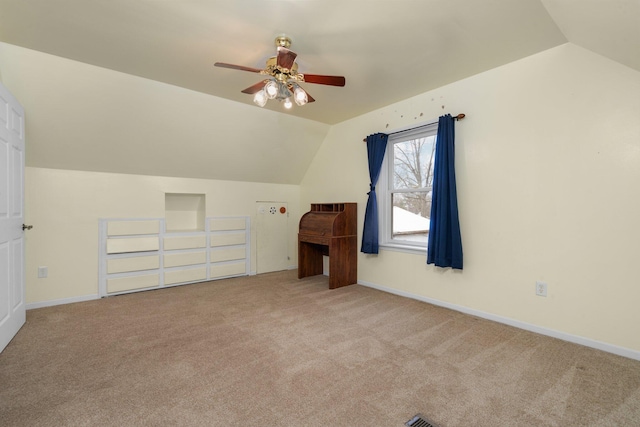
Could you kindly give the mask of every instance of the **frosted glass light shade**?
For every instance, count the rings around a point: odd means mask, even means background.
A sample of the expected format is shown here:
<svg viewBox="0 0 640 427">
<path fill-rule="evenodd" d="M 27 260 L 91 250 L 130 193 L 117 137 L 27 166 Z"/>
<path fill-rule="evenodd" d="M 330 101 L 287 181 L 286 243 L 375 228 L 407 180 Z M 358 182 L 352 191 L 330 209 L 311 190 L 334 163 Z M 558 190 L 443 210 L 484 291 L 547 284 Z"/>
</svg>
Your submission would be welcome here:
<svg viewBox="0 0 640 427">
<path fill-rule="evenodd" d="M 268 99 L 266 94 L 264 90 L 260 90 L 254 95 L 254 99 L 253 100 L 255 104 L 263 108 L 266 104 Z"/>
<path fill-rule="evenodd" d="M 267 99 L 275 99 L 279 91 L 279 86 L 277 82 L 273 80 L 269 80 L 266 84 L 263 89 L 265 91 Z"/>
<path fill-rule="evenodd" d="M 297 86 L 296 87 L 294 91 L 294 99 L 297 105 L 301 106 L 304 105 L 308 102 L 308 98 L 307 94 L 301 87 Z"/>
</svg>

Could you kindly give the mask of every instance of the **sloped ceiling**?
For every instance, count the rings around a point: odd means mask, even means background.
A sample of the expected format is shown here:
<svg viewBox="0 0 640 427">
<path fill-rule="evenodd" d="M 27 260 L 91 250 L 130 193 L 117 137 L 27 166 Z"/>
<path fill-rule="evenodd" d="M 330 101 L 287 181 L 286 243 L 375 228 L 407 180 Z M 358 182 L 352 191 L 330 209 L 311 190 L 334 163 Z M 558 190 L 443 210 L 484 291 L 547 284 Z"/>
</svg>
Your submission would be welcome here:
<svg viewBox="0 0 640 427">
<path fill-rule="evenodd" d="M 244 144 L 228 157 L 238 161 L 224 169 L 241 170 L 241 160 L 270 147 L 286 155 L 293 139 L 309 128 L 309 121 L 315 122 L 317 138 L 308 142 L 308 146 L 293 153 L 298 160 L 296 169 L 273 178 L 255 162 L 254 174 L 247 175 L 224 173 L 222 178 L 290 183 L 299 182 L 329 126 L 390 104 L 567 42 L 572 42 L 640 71 L 640 0 L 370 0 L 275 0 L 271 1 L 169 0 L 0 0 L 0 41 L 64 58 L 234 101 L 245 106 L 229 108 L 230 118 L 218 118 L 216 129 L 239 140 L 253 139 L 260 145 Z M 309 84 L 303 85 L 317 101 L 284 113 L 281 104 L 272 100 L 263 110 L 253 105 L 251 96 L 239 92 L 260 80 L 259 74 L 213 67 L 216 61 L 263 68 L 267 58 L 275 54 L 274 37 L 286 33 L 294 41 L 291 49 L 297 53 L 300 72 L 345 76 L 347 84 L 343 88 Z M 217 174 L 193 167 L 169 173 L 221 179 Z M 263 133 L 255 128 L 266 122 L 276 122 L 269 110 L 287 115 L 286 126 L 268 126 Z M 254 129 L 237 128 L 240 114 Z M 47 79 L 47 70 L 41 70 L 43 79 Z M 71 167 L 61 162 L 54 167 Z M 133 156 L 132 166 L 140 160 Z"/>
<path fill-rule="evenodd" d="M 541 0 L 546 9 L 568 41 L 632 68 L 640 72 L 640 0 L 582 0 L 578 1 L 570 0 Z"/>
</svg>

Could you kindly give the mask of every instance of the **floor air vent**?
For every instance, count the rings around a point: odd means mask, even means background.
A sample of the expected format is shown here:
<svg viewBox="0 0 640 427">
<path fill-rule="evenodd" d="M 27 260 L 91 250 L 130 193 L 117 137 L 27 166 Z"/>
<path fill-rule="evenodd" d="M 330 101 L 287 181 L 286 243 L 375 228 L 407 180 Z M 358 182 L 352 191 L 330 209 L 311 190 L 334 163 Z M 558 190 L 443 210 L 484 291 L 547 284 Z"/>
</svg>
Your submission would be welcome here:
<svg viewBox="0 0 640 427">
<path fill-rule="evenodd" d="M 417 414 L 410 420 L 405 423 L 406 426 L 411 427 L 438 427 L 438 425 L 432 422 L 420 414 Z"/>
</svg>

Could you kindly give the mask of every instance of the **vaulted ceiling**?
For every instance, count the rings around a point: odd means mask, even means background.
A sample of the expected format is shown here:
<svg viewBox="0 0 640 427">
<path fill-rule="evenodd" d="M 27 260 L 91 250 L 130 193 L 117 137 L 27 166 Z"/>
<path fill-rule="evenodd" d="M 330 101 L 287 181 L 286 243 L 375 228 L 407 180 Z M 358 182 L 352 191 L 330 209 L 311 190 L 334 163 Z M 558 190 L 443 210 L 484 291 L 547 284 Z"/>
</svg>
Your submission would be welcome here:
<svg viewBox="0 0 640 427">
<path fill-rule="evenodd" d="M 290 114 L 332 124 L 569 41 L 640 70 L 640 2 L 636 0 L 374 0 L 370 1 L 320 0 L 241 1 L 217 0 L 158 1 L 154 0 L 1 0 L 0 5 L 0 41 L 250 104 L 253 98 L 239 91 L 261 80 L 259 75 L 212 67 L 216 60 L 263 69 L 267 58 L 275 53 L 274 38 L 283 32 L 294 40 L 291 49 L 297 53 L 301 72 L 346 76 L 347 85 L 343 88 L 306 84 L 306 88 L 317 101 L 302 108 L 294 108 Z M 272 102 L 269 106 L 281 111 L 281 106 Z"/>
<path fill-rule="evenodd" d="M 262 80 L 260 74 L 214 67 L 216 61 L 264 69 L 266 59 L 275 54 L 274 38 L 282 33 L 291 37 L 300 72 L 346 76 L 345 88 L 303 83 L 316 102 L 289 110 L 285 114 L 331 125 L 410 97 L 565 43 L 571 42 L 640 71 L 640 0 L 315 0 L 207 0 L 0 0 L 0 41 L 10 44 L 238 102 L 254 108 L 251 97 L 239 91 Z M 265 108 L 284 113 L 278 102 L 270 101 Z"/>
</svg>

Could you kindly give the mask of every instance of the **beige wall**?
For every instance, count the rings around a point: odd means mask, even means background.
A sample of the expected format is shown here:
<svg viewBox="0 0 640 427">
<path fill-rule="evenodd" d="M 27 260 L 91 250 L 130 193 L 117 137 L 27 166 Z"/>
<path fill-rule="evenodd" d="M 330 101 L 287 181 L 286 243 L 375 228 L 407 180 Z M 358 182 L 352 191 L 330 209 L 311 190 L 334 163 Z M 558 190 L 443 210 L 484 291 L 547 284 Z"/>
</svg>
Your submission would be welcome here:
<svg viewBox="0 0 640 427">
<path fill-rule="evenodd" d="M 205 94 L 0 42 L 0 78 L 26 109 L 26 223 L 35 225 L 27 235 L 26 256 L 27 303 L 34 305 L 49 302 L 62 302 L 96 295 L 98 278 L 98 218 L 164 217 L 164 192 L 206 193 L 208 216 L 249 215 L 254 220 L 255 201 L 287 201 L 291 215 L 289 222 L 289 252 L 291 267 L 297 263 L 296 241 L 300 180 L 329 129 L 328 125 L 226 100 Z M 252 222 L 252 272 L 256 269 L 255 221 Z M 48 266 L 49 278 L 38 279 L 38 266 Z"/>
<path fill-rule="evenodd" d="M 360 254 L 358 269 L 361 282 L 520 323 L 631 350 L 640 356 L 640 308 L 640 283 L 638 270 L 640 231 L 640 73 L 569 43 L 342 123 L 333 127 L 301 184 L 302 206 L 311 202 L 358 201 L 360 231 L 369 187 L 364 136 L 433 120 L 445 113 L 466 113 L 467 117 L 456 124 L 456 166 L 465 267 L 462 273 L 426 265 L 424 256 L 382 250 L 378 256 Z M 548 297 L 535 296 L 535 281 L 548 282 Z"/>
<path fill-rule="evenodd" d="M 98 220 L 102 218 L 163 218 L 165 213 L 165 193 L 193 193 L 206 195 L 206 216 L 250 216 L 252 221 L 251 244 L 252 271 L 256 270 L 256 236 L 255 221 L 256 201 L 278 201 L 287 202 L 290 210 L 289 225 L 289 252 L 292 267 L 297 263 L 297 248 L 296 244 L 299 197 L 299 187 L 294 185 L 253 183 L 74 171 L 26 167 L 25 192 L 25 222 L 35 227 L 27 233 L 26 250 L 26 288 L 28 304 L 95 296 L 98 292 Z M 38 266 L 48 266 L 48 278 L 37 278 Z"/>
<path fill-rule="evenodd" d="M 638 274 L 635 266 L 639 253 L 640 229 L 635 222 L 640 218 L 640 95 L 640 73 L 573 45 L 568 44 L 383 108 L 332 127 L 300 185 L 272 184 L 90 172 L 26 167 L 26 222 L 36 227 L 27 234 L 27 302 L 32 303 L 78 298 L 97 294 L 98 219 L 109 217 L 162 217 L 165 192 L 206 193 L 208 215 L 252 215 L 257 200 L 287 201 L 290 209 L 290 255 L 295 266 L 297 219 L 314 202 L 358 201 L 360 231 L 368 184 L 364 137 L 370 133 L 392 130 L 432 120 L 445 113 L 466 113 L 468 117 L 456 125 L 459 203 L 465 256 L 463 273 L 426 266 L 425 257 L 384 250 L 377 256 L 359 255 L 359 281 L 470 310 L 629 349 L 640 355 L 640 336 L 635 329 L 640 322 Z M 3 78 L 12 83 L 10 90 L 23 93 L 33 109 L 42 105 L 15 68 L 6 66 L 13 57 L 5 51 Z M 533 290 L 536 279 L 548 282 L 548 298 L 537 297 Z M 35 141 L 27 129 L 27 148 L 54 141 L 44 134 Z M 37 266 L 48 266 L 49 278 L 37 279 Z M 255 251 L 255 229 L 251 249 Z"/>
</svg>

